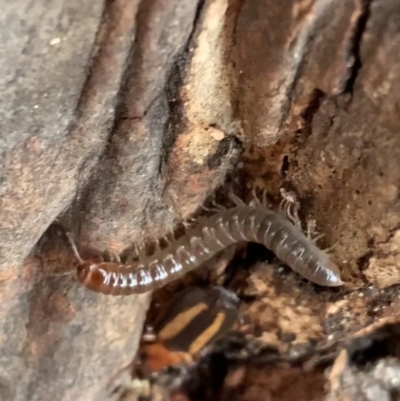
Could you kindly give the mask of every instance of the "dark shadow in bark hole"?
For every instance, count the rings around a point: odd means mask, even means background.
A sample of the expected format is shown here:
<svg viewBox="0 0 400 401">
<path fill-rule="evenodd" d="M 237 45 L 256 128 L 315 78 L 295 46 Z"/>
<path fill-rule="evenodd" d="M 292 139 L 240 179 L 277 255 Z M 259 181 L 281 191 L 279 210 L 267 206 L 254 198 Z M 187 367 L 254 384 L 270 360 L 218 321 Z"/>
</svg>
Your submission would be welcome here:
<svg viewBox="0 0 400 401">
<path fill-rule="evenodd" d="M 349 343 L 347 349 L 351 363 L 361 369 L 379 360 L 389 356 L 400 358 L 400 323 L 394 323 L 385 325 L 379 328 L 374 332 L 363 336 L 352 339 Z"/>
</svg>

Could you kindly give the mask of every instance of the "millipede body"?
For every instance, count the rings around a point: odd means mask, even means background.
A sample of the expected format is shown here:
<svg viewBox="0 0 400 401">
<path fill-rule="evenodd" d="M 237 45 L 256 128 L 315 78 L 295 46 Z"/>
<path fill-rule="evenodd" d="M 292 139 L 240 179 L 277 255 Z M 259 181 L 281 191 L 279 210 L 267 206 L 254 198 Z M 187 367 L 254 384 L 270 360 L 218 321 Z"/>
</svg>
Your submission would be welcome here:
<svg viewBox="0 0 400 401">
<path fill-rule="evenodd" d="M 140 258 L 137 262 L 127 265 L 109 262 L 95 263 L 81 261 L 77 272 L 78 280 L 91 290 L 105 294 L 116 295 L 126 295 L 143 293 L 157 289 L 179 278 L 186 273 L 196 268 L 230 245 L 245 241 L 258 243 L 263 245 L 275 253 L 277 257 L 295 271 L 310 281 L 320 285 L 332 287 L 342 285 L 339 268 L 311 239 L 306 237 L 300 229 L 282 215 L 273 211 L 261 204 L 254 206 L 242 204 L 219 212 L 210 217 L 203 217 L 179 239 L 172 241 L 163 249 L 157 250 L 153 255 Z"/>
</svg>

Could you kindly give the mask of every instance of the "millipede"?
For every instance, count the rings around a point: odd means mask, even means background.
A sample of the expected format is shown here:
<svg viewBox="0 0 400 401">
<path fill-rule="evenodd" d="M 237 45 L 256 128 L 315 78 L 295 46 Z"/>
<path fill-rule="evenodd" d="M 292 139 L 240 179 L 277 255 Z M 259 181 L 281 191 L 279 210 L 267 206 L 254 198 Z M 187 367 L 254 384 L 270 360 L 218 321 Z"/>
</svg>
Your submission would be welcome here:
<svg viewBox="0 0 400 401">
<path fill-rule="evenodd" d="M 96 263 L 82 259 L 71 237 L 68 237 L 79 263 L 77 270 L 77 280 L 90 290 L 108 295 L 124 295 L 139 294 L 158 289 L 198 267 L 229 246 L 242 242 L 255 242 L 263 245 L 274 253 L 280 260 L 309 281 L 322 286 L 334 287 L 343 285 L 338 266 L 329 258 L 328 254 L 316 246 L 316 241 L 302 232 L 301 225 L 297 219 L 297 213 L 285 216 L 268 208 L 265 195 L 260 201 L 256 196 L 251 204 L 247 204 L 232 193 L 231 198 L 235 203 L 233 207 L 220 210 L 208 217 L 200 217 L 194 225 L 188 227 L 182 237 L 168 242 L 165 248 L 158 247 L 152 255 L 144 255 L 135 262 L 123 264 L 119 260 Z"/>
</svg>

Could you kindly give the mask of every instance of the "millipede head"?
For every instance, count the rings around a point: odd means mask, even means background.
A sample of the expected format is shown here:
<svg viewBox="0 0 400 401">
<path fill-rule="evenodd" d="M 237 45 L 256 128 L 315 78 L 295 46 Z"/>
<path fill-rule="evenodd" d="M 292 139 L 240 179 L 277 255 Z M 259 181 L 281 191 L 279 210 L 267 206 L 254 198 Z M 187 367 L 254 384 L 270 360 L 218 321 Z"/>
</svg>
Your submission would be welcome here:
<svg viewBox="0 0 400 401">
<path fill-rule="evenodd" d="M 87 261 L 85 262 L 82 261 L 82 263 L 80 263 L 77 269 L 77 277 L 78 281 L 86 285 L 86 281 L 90 280 L 90 275 L 92 267 L 92 262 Z"/>
<path fill-rule="evenodd" d="M 109 269 L 114 267 L 116 264 L 108 262 L 97 263 L 93 263 L 93 261 L 86 261 L 79 265 L 77 269 L 77 280 L 81 283 L 87 288 L 91 290 L 96 292 L 100 292 L 106 294 L 110 293 L 111 287 L 110 289 L 104 284 L 105 278 Z"/>
</svg>

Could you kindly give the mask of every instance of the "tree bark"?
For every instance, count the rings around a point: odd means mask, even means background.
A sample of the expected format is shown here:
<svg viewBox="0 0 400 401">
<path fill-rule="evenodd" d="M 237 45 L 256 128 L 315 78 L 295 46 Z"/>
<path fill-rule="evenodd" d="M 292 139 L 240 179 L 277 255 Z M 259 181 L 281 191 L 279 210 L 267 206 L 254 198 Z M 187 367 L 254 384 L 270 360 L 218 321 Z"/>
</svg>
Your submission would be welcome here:
<svg viewBox="0 0 400 401">
<path fill-rule="evenodd" d="M 255 182 L 277 195 L 283 185 L 297 190 L 305 217 L 315 217 L 328 245 L 340 240 L 334 251 L 345 280 L 354 287 L 369 285 L 378 290 L 379 318 L 392 313 L 397 291 L 385 290 L 400 283 L 399 244 L 400 211 L 399 192 L 400 179 L 399 92 L 400 4 L 395 0 L 315 0 L 255 1 L 231 0 L 116 0 L 81 2 L 75 0 L 2 2 L 0 17 L 1 52 L 0 221 L 0 400 L 108 400 L 104 389 L 111 376 L 134 357 L 150 295 L 115 298 L 92 293 L 78 284 L 72 273 L 77 263 L 60 225 L 72 232 L 76 242 L 84 249 L 120 253 L 134 243 L 163 236 L 178 222 L 192 215 L 232 171 L 247 177 L 247 191 Z M 368 324 L 373 302 L 351 303 L 348 310 L 355 320 L 328 333 L 346 336 Z M 311 311 L 323 339 L 326 299 L 323 291 L 315 295 L 322 308 Z M 305 342 L 315 335 L 315 331 L 305 332 Z"/>
</svg>

